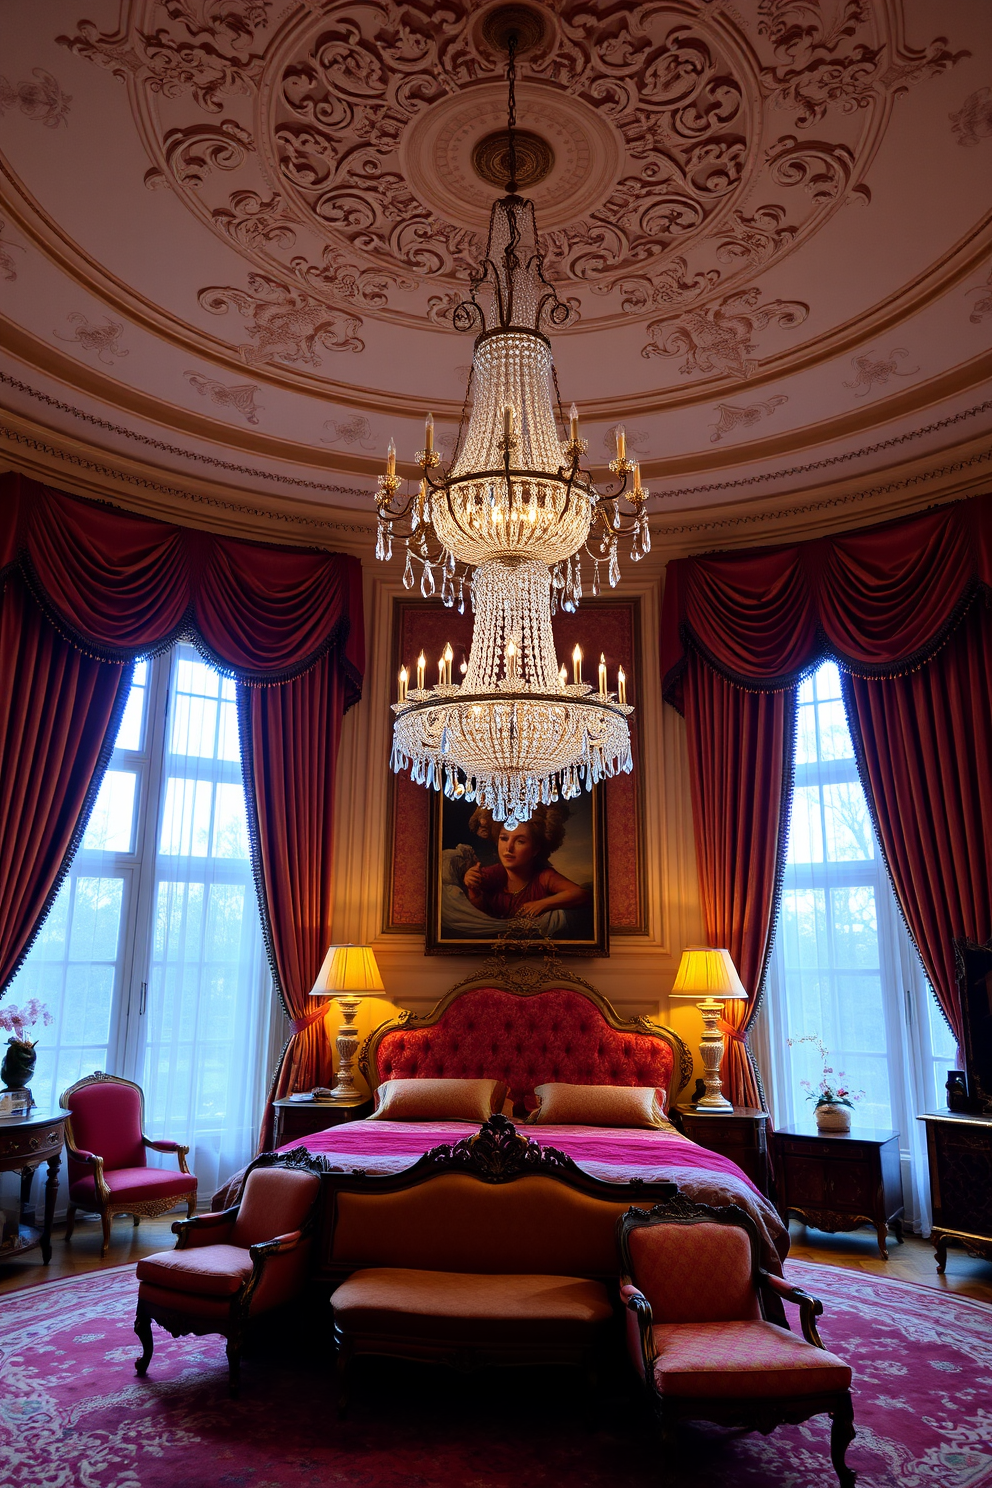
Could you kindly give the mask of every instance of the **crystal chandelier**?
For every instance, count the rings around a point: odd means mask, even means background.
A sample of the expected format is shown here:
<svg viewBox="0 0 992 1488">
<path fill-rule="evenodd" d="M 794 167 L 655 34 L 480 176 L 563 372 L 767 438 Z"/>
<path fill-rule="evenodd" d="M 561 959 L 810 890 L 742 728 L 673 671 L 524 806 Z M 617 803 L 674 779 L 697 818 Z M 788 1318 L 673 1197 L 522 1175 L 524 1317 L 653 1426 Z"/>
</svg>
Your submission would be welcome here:
<svg viewBox="0 0 992 1488">
<path fill-rule="evenodd" d="M 428 414 L 424 449 L 415 455 L 423 474 L 417 492 L 403 500 L 392 440 L 377 490 L 377 558 L 390 560 L 396 541 L 405 548 L 404 586 L 412 589 L 419 564 L 421 593 L 463 611 L 467 587 L 475 618 L 470 655 L 460 684 L 452 679 L 453 652 L 446 646 L 436 686 L 426 687 L 423 652 L 413 688 L 405 666 L 400 674 L 391 763 L 396 773 L 409 769 L 413 781 L 477 803 L 512 830 L 540 805 L 574 797 L 585 787 L 632 768 L 625 673 L 619 669 L 616 692 L 608 690 L 605 663 L 599 666 L 597 691 L 582 679 L 582 653 L 575 647 L 571 680 L 555 654 L 551 620 L 558 607 L 573 613 L 582 595 L 582 557 L 592 562 L 591 592 L 599 594 L 602 568 L 611 587 L 620 580 L 618 541 L 630 536 L 634 562 L 651 549 L 639 466 L 627 456 L 623 427 L 616 429 L 615 488 L 599 492 L 581 461 L 587 450 L 573 403 L 567 440 L 558 434 L 551 396 L 557 388 L 547 330 L 568 324 L 574 313 L 545 278 L 533 204 L 517 194 L 514 92 L 516 36 L 508 35 L 507 194 L 493 204 L 485 257 L 471 279 L 470 296 L 454 312 L 455 329 L 477 331 L 469 387 L 474 399 L 463 446 L 460 433 L 450 467 L 442 474 Z"/>
</svg>

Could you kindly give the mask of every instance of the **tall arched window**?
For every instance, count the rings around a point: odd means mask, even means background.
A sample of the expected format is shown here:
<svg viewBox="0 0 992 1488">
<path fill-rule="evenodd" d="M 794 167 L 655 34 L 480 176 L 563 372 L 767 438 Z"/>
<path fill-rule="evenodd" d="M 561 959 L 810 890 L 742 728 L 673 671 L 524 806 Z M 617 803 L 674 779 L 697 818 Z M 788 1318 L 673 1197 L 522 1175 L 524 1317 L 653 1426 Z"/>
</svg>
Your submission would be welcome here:
<svg viewBox="0 0 992 1488">
<path fill-rule="evenodd" d="M 852 1089 L 866 1092 L 855 1108 L 857 1124 L 899 1131 L 907 1221 L 925 1232 L 930 1230 L 925 1151 L 917 1115 L 943 1106 L 945 1073 L 955 1062 L 955 1046 L 902 920 L 875 836 L 859 778 L 836 665 L 827 661 L 799 688 L 795 777 L 790 834 L 778 924 L 756 1049 L 777 1125 L 813 1120 L 804 1080 L 814 1087 L 821 1077 L 821 1060 L 813 1044 L 788 1041 L 817 1035 L 830 1051 L 829 1065 Z"/>
</svg>

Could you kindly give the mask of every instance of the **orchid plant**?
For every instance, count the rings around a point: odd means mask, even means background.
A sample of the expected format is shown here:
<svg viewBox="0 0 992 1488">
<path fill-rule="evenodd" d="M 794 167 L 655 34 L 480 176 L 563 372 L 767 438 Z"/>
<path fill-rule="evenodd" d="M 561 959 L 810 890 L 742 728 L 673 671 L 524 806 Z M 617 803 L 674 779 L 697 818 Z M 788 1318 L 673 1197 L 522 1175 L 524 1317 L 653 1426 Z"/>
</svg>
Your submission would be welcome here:
<svg viewBox="0 0 992 1488">
<path fill-rule="evenodd" d="M 810 1080 L 804 1079 L 799 1082 L 804 1091 L 807 1099 L 814 1102 L 814 1109 L 826 1105 L 842 1105 L 853 1109 L 856 1101 L 864 1098 L 865 1090 L 853 1091 L 842 1083 L 845 1078 L 844 1070 L 835 1071 L 827 1062 L 831 1056 L 828 1049 L 818 1035 L 806 1035 L 796 1038 L 789 1038 L 787 1042 L 789 1047 L 805 1044 L 814 1045 L 822 1060 L 822 1073 L 819 1083 L 814 1086 Z"/>
<path fill-rule="evenodd" d="M 21 1009 L 14 1005 L 6 1006 L 0 1005 L 0 1029 L 12 1035 L 11 1041 L 33 1045 L 33 1041 L 25 1037 L 25 1030 L 40 1022 L 47 1027 L 55 1021 L 45 1006 L 36 998 L 31 998 Z"/>
</svg>

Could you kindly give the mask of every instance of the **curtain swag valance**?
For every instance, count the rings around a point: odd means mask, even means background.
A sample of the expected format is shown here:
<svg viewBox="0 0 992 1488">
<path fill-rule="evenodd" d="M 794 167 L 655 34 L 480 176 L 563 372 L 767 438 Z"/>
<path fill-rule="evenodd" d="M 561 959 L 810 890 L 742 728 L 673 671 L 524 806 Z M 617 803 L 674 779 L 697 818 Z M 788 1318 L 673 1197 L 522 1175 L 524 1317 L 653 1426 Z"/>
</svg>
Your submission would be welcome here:
<svg viewBox="0 0 992 1488">
<path fill-rule="evenodd" d="M 992 496 L 980 496 L 894 523 L 794 545 L 678 559 L 668 564 L 661 633 L 661 662 L 665 698 L 682 712 L 684 675 L 689 651 L 694 651 L 729 680 L 750 690 L 775 691 L 790 687 L 822 658 L 833 657 L 846 669 L 862 677 L 894 676 L 911 670 L 935 655 L 980 588 L 992 589 Z"/>
<path fill-rule="evenodd" d="M 346 708 L 360 697 L 364 657 L 361 565 L 355 557 L 323 551 L 264 545 L 146 518 L 61 493 L 15 473 L 0 477 L 0 584 L 16 568 L 54 624 L 78 647 L 102 660 L 121 662 L 165 649 L 180 637 L 189 637 L 216 667 L 250 685 L 271 686 L 304 674 L 328 651 L 337 649 L 346 685 Z"/>
</svg>

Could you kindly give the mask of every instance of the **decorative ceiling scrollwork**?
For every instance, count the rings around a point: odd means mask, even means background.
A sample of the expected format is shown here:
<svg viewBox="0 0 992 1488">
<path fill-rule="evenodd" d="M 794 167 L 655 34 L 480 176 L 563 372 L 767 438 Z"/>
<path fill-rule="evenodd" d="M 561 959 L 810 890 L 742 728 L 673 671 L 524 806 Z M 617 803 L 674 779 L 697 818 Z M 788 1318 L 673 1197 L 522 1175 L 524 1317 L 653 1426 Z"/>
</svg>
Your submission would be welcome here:
<svg viewBox="0 0 992 1488">
<path fill-rule="evenodd" d="M 501 92 L 501 59 L 487 46 L 477 4 L 452 0 L 440 11 L 431 0 L 311 0 L 282 12 L 259 0 L 137 0 L 122 31 L 105 34 L 89 19 L 58 41 L 125 82 L 154 155 L 145 184 L 170 187 L 216 232 L 238 247 L 256 274 L 358 317 L 350 333 L 332 341 L 353 350 L 364 314 L 445 329 L 477 255 L 491 184 L 479 180 L 472 153 L 490 132 L 491 94 Z M 752 15 L 675 0 L 617 9 L 598 0 L 559 0 L 543 38 L 520 62 L 521 119 L 548 140 L 549 174 L 535 187 L 549 276 L 570 293 L 582 330 L 656 315 L 658 308 L 713 299 L 715 308 L 809 237 L 845 202 L 871 199 L 862 178 L 882 137 L 893 97 L 963 56 L 940 36 L 913 50 L 895 30 L 887 8 L 864 0 L 760 0 Z M 614 169 L 598 180 L 586 162 L 612 153 Z M 659 354 L 658 325 L 650 325 L 644 355 Z"/>
</svg>

